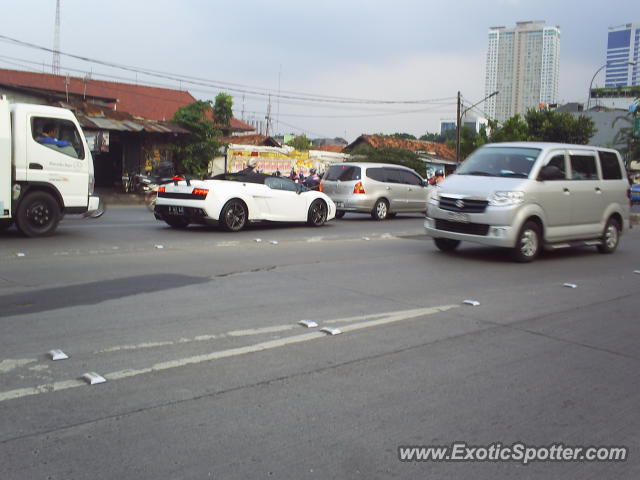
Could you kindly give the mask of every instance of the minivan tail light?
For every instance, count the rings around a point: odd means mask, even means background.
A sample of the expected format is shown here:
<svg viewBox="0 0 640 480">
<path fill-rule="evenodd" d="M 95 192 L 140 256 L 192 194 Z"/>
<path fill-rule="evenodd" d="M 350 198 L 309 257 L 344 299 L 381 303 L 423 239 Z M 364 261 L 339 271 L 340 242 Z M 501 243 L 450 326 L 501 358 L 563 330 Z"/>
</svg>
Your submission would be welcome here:
<svg viewBox="0 0 640 480">
<path fill-rule="evenodd" d="M 323 192 L 323 182 L 322 180 L 319 184 L 318 188 L 319 192 Z"/>
<path fill-rule="evenodd" d="M 365 191 L 362 182 L 357 182 L 354 186 L 353 193 L 356 194 L 365 194 Z"/>
</svg>

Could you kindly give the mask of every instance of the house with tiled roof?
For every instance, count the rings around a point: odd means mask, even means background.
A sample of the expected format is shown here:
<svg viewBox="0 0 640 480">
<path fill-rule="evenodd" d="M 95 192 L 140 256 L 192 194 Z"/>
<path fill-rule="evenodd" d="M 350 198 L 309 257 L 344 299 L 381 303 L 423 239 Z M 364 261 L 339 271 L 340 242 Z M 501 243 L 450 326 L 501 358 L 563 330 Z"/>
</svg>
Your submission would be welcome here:
<svg viewBox="0 0 640 480">
<path fill-rule="evenodd" d="M 222 137 L 218 139 L 222 143 L 238 145 L 253 145 L 258 146 L 281 147 L 282 145 L 276 140 L 272 137 L 261 134 L 247 134 L 245 135 L 238 135 Z"/>
<path fill-rule="evenodd" d="M 444 144 L 429 141 L 415 140 L 379 135 L 368 135 L 362 134 L 342 151 L 350 153 L 359 147 L 366 146 L 377 149 L 388 148 L 406 150 L 416 153 L 425 164 L 427 171 L 440 169 L 451 171 L 457 166 L 455 151 Z"/>
<path fill-rule="evenodd" d="M 169 122 L 177 110 L 196 101 L 190 93 L 181 90 L 98 80 L 87 77 L 83 78 L 15 70 L 0 69 L 0 94 L 6 94 L 11 101 L 64 106 L 73 110 L 78 118 L 88 139 L 101 138 L 100 148 L 93 151 L 97 186 L 109 187 L 120 182 L 122 175 L 134 172 L 148 171 L 161 162 L 174 160 L 172 146 L 180 135 L 186 135 L 187 131 Z M 226 130 L 230 132 L 253 132 L 253 127 L 233 117 Z"/>
</svg>

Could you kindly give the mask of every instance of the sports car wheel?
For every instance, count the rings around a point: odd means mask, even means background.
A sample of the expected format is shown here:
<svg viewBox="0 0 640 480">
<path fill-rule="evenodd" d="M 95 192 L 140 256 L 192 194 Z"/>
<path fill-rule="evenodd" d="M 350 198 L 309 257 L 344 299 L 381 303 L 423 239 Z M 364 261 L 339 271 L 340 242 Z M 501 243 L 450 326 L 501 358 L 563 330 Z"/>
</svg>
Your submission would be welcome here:
<svg viewBox="0 0 640 480">
<path fill-rule="evenodd" d="M 166 223 L 173 228 L 178 229 L 186 228 L 189 224 L 189 220 L 183 217 L 176 216 L 174 217 L 166 217 L 165 220 Z"/>
<path fill-rule="evenodd" d="M 311 205 L 309 209 L 307 223 L 308 225 L 318 227 L 323 225 L 326 221 L 328 213 L 328 209 L 326 203 L 321 200 L 315 200 Z"/>
<path fill-rule="evenodd" d="M 387 218 L 389 212 L 388 209 L 389 207 L 387 201 L 380 198 L 375 204 L 373 209 L 371 213 L 372 218 L 379 221 L 384 220 Z"/>
<path fill-rule="evenodd" d="M 247 221 L 248 212 L 243 202 L 236 199 L 228 202 L 223 209 L 220 219 L 220 223 L 224 229 L 235 232 L 241 230 L 245 225 Z"/>
</svg>

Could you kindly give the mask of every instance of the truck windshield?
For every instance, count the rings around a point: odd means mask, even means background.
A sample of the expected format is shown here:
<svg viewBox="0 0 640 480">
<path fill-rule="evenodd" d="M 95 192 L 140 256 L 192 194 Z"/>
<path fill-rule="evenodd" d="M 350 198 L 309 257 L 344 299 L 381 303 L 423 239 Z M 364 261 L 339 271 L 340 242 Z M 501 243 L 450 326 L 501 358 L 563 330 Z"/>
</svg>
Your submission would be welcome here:
<svg viewBox="0 0 640 480">
<path fill-rule="evenodd" d="M 510 147 L 485 147 L 477 150 L 461 164 L 455 173 L 459 175 L 467 175 L 499 177 L 527 178 L 541 150 L 536 148 Z"/>
</svg>

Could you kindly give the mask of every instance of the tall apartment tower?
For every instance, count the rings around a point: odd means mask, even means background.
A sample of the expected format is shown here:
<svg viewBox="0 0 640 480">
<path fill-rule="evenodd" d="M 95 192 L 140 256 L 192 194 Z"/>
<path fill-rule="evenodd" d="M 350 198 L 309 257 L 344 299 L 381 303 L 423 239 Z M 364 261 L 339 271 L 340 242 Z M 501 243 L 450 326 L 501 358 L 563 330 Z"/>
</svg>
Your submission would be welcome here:
<svg viewBox="0 0 640 480">
<path fill-rule="evenodd" d="M 609 28 L 608 36 L 606 66 L 606 74 L 605 87 L 630 86 L 635 86 L 640 85 L 640 23 L 632 23 Z M 635 61 L 635 65 L 630 64 Z"/>
<path fill-rule="evenodd" d="M 515 28 L 493 27 L 489 29 L 489 45 L 487 54 L 485 92 L 486 96 L 496 91 L 500 92 L 486 101 L 484 109 L 488 117 L 502 122 L 516 114 L 524 114 L 530 108 L 538 108 L 540 104 L 552 104 L 557 102 L 559 74 L 560 30 L 559 26 L 547 27 L 544 21 L 526 21 L 517 23 Z"/>
</svg>

